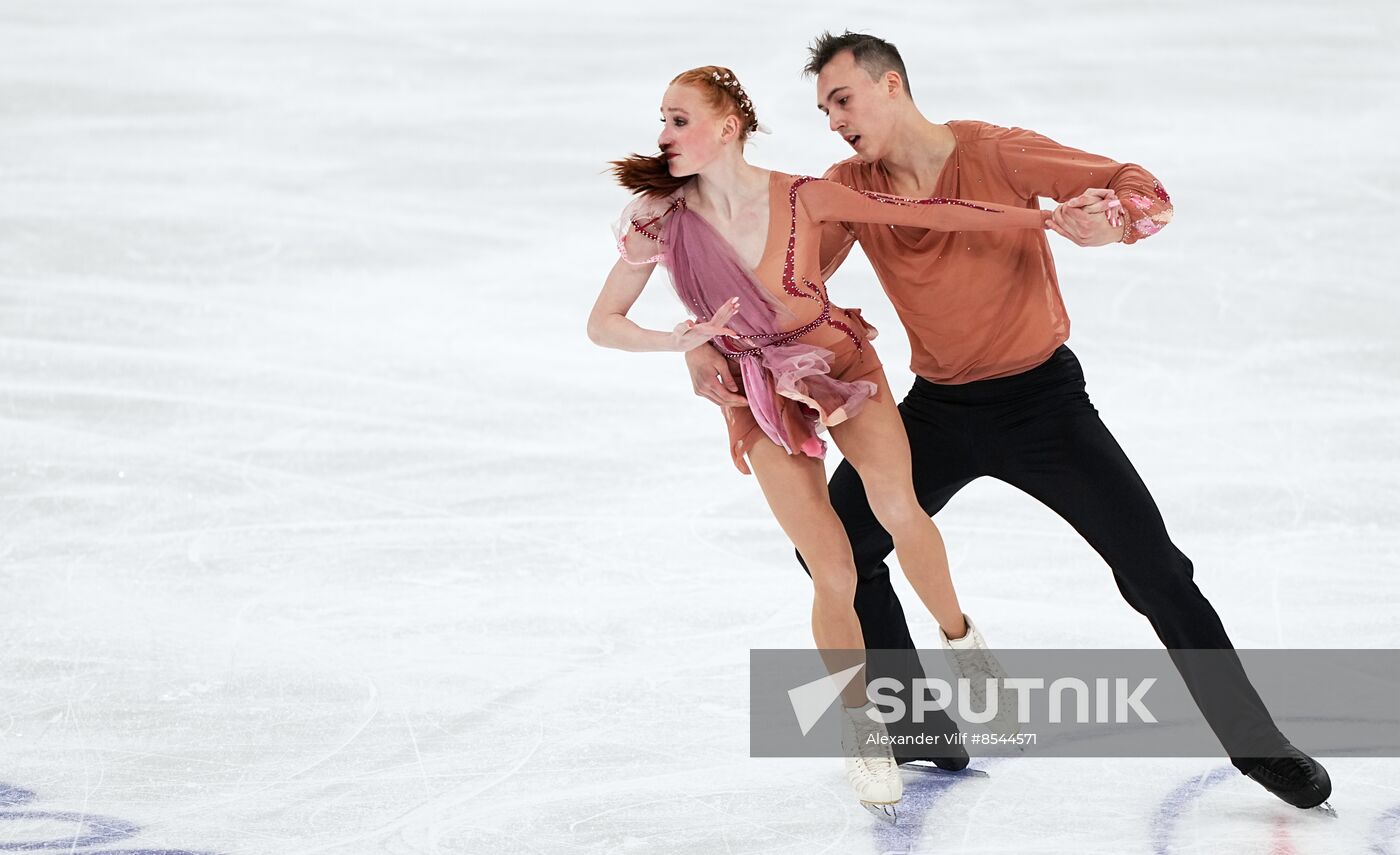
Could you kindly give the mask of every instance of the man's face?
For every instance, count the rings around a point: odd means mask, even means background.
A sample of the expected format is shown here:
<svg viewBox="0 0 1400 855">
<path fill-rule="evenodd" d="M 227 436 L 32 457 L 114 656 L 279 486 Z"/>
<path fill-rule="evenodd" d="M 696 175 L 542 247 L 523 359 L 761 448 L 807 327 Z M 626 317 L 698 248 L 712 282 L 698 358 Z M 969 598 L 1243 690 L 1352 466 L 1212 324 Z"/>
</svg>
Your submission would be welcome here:
<svg viewBox="0 0 1400 855">
<path fill-rule="evenodd" d="M 864 162 L 873 162 L 883 157 L 883 147 L 888 144 L 889 129 L 892 123 L 894 93 L 891 89 L 891 78 L 873 82 L 867 72 L 856 63 L 851 52 L 847 50 L 838 54 L 822 68 L 817 77 L 818 108 L 828 116 L 830 128 L 844 139 Z"/>
</svg>

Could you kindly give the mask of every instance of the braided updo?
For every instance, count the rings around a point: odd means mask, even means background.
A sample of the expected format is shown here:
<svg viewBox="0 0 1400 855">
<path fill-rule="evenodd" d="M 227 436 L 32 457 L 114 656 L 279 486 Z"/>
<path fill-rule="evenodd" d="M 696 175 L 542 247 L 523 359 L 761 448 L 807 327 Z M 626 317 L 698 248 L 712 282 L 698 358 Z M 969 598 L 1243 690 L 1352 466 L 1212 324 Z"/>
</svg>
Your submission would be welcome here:
<svg viewBox="0 0 1400 855">
<path fill-rule="evenodd" d="M 752 103 L 732 70 L 719 66 L 703 66 L 683 72 L 672 79 L 671 85 L 680 84 L 691 86 L 705 93 L 708 104 L 722 114 L 734 114 L 740 121 L 739 141 L 742 145 L 760 126 Z M 611 162 L 612 172 L 620 184 L 635 194 L 668 195 L 683 186 L 692 176 L 671 176 L 666 157 L 633 155 L 625 159 Z"/>
</svg>

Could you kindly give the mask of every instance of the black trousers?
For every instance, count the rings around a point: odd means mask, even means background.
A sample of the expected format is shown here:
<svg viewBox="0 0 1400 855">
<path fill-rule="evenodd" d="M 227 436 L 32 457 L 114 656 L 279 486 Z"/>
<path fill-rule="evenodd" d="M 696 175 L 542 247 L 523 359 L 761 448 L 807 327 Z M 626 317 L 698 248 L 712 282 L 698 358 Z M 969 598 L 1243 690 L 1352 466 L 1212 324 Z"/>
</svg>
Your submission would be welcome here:
<svg viewBox="0 0 1400 855">
<path fill-rule="evenodd" d="M 1149 620 L 1164 646 L 1171 651 L 1198 649 L 1231 651 L 1210 655 L 1207 664 L 1173 652 L 1173 660 L 1210 726 L 1242 771 L 1253 765 L 1247 758 L 1269 755 L 1285 741 L 1246 676 L 1218 615 L 1193 581 L 1193 564 L 1172 542 L 1152 496 L 1088 398 L 1081 366 L 1069 347 L 1061 346 L 1045 363 L 1019 375 L 958 385 L 941 385 L 919 378 L 899 408 L 909 436 L 915 491 L 927 513 L 934 515 L 965 485 L 983 475 L 997 478 L 1031 495 L 1067 521 L 1106 561 L 1126 602 Z M 873 516 L 857 472 L 843 461 L 829 484 L 830 498 L 849 536 L 859 577 L 855 604 L 868 650 L 906 650 L 913 647 L 903 609 L 891 585 L 885 558 L 893 551 L 892 539 Z"/>
</svg>

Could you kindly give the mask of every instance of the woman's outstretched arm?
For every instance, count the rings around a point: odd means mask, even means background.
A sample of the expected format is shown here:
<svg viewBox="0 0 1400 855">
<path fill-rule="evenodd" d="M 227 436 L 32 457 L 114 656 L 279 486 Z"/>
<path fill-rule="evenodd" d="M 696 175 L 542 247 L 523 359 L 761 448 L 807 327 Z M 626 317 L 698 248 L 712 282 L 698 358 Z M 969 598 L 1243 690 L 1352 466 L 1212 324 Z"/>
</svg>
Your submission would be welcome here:
<svg viewBox="0 0 1400 855">
<path fill-rule="evenodd" d="M 899 225 L 944 231 L 977 231 L 1001 229 L 1044 229 L 1051 213 L 1037 208 L 1024 208 L 956 199 L 912 199 L 884 194 L 857 191 L 833 181 L 816 178 L 798 188 L 798 197 L 812 219 L 824 222 L 858 222 Z"/>
</svg>

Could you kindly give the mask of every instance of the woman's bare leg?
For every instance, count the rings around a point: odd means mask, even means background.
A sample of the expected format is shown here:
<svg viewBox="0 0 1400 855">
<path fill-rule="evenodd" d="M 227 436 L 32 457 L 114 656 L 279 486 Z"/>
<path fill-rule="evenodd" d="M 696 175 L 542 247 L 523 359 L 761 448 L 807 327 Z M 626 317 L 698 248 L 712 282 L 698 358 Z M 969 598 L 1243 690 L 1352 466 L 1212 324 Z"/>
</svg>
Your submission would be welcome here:
<svg viewBox="0 0 1400 855">
<path fill-rule="evenodd" d="M 945 546 L 937 527 L 920 505 L 914 492 L 908 438 L 882 371 L 878 376 L 881 399 L 867 401 L 857 416 L 830 429 L 833 438 L 844 455 L 859 474 L 873 513 L 893 539 L 896 555 L 901 567 L 920 598 L 949 638 L 956 639 L 966 634 L 967 628 L 950 574 Z"/>
<path fill-rule="evenodd" d="M 854 604 L 856 572 L 849 541 L 829 499 L 823 462 L 803 455 L 791 455 L 765 437 L 753 445 L 748 454 L 749 463 L 779 524 L 800 553 L 810 571 L 814 589 L 811 630 L 828 670 L 833 674 L 864 662 L 864 642 Z M 866 704 L 865 677 L 864 673 L 849 682 L 841 697 L 848 708 Z"/>
</svg>

